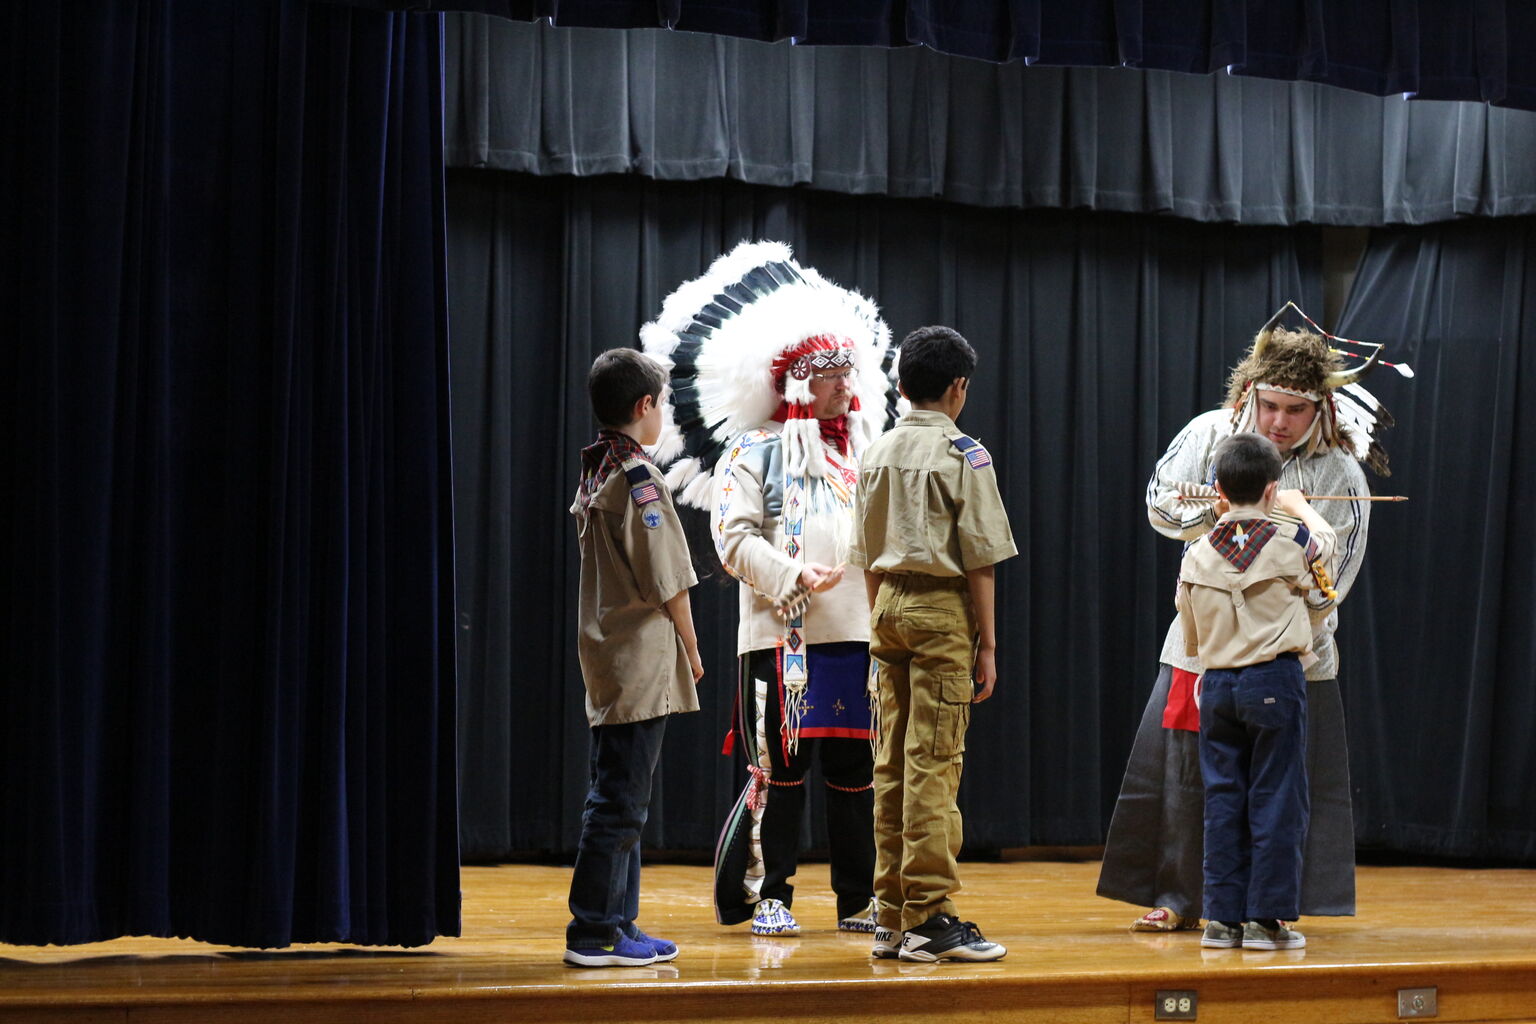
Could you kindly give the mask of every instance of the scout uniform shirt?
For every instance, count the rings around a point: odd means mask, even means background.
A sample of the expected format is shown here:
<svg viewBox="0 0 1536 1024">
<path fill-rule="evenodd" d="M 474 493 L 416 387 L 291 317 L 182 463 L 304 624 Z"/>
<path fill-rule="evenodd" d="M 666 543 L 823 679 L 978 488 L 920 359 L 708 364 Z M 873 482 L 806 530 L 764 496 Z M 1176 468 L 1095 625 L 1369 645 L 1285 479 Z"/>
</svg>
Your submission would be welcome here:
<svg viewBox="0 0 1536 1024">
<path fill-rule="evenodd" d="M 857 492 L 857 521 L 848 562 L 878 573 L 923 574 L 939 577 L 962 577 L 966 571 L 991 565 L 1017 554 L 988 451 L 961 431 L 949 417 L 938 411 L 913 410 L 870 446 L 863 458 Z"/>
<path fill-rule="evenodd" d="M 569 511 L 576 517 L 581 563 L 578 622 L 578 653 L 585 683 L 587 717 L 591 726 L 629 723 L 700 708 L 685 648 L 662 604 L 696 583 L 685 535 L 660 471 L 646 459 L 631 457 L 622 461 L 622 471 L 610 472 L 584 510 L 579 496 Z"/>
<path fill-rule="evenodd" d="M 1187 542 L 1195 541 L 1212 528 L 1214 517 L 1209 504 L 1182 501 L 1179 490 L 1181 483 L 1214 483 L 1211 462 L 1215 446 L 1234 433 L 1230 408 L 1217 408 L 1194 417 L 1175 438 L 1157 464 L 1147 487 L 1146 502 L 1151 526 L 1164 536 Z M 1339 621 L 1338 605 L 1346 599 L 1360 571 L 1366 549 L 1371 505 L 1364 501 L 1328 501 L 1314 509 L 1332 526 L 1337 539 L 1331 571 L 1333 597 L 1315 588 L 1306 595 L 1313 626 L 1311 647 L 1318 660 L 1305 670 L 1308 680 L 1336 679 L 1338 672 L 1338 657 L 1334 635 Z M 1329 448 L 1316 454 L 1284 453 L 1279 487 L 1297 489 L 1306 493 L 1367 496 L 1369 492 L 1363 471 L 1351 452 L 1340 448 Z M 1159 661 L 1197 676 L 1202 669 L 1197 658 L 1185 655 L 1181 624 L 1176 616 L 1167 630 Z"/>
<path fill-rule="evenodd" d="M 1301 524 L 1271 520 L 1254 507 L 1237 507 L 1220 518 L 1212 531 L 1190 545 L 1181 564 L 1177 601 L 1187 655 L 1198 657 L 1204 669 L 1233 669 L 1266 662 L 1285 652 L 1304 654 L 1311 650 L 1312 628 L 1304 594 L 1315 585 L 1313 565 L 1326 566 L 1336 547 L 1335 533 L 1325 524 L 1316 532 Z"/>
</svg>

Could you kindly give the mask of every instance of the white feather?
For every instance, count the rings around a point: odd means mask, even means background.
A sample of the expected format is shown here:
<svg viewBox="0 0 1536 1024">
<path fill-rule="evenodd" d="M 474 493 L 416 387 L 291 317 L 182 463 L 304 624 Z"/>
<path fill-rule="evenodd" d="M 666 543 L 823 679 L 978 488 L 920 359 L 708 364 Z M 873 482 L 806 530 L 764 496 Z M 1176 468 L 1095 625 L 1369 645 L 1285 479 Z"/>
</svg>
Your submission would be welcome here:
<svg viewBox="0 0 1536 1024">
<path fill-rule="evenodd" d="M 658 465 L 667 465 L 683 453 L 685 441 L 674 422 L 674 413 L 669 403 L 663 403 L 663 426 L 656 444 L 652 446 L 651 457 Z"/>
<path fill-rule="evenodd" d="M 693 479 L 694 475 L 702 468 L 697 458 L 691 458 L 676 463 L 667 470 L 664 478 L 668 486 L 675 494 Z"/>
<path fill-rule="evenodd" d="M 682 504 L 702 510 L 708 510 L 712 504 L 712 490 L 713 476 L 701 470 L 698 475 L 691 480 L 677 496 L 677 500 Z M 693 460 L 696 465 L 698 460 Z"/>
<path fill-rule="evenodd" d="M 890 333 L 872 300 L 828 281 L 814 269 L 795 266 L 804 281 L 788 284 L 748 304 L 711 331 L 694 359 L 700 418 L 712 426 L 713 439 L 724 444 L 770 419 L 781 400 L 773 379 L 773 363 L 781 353 L 813 336 L 828 335 L 852 341 L 858 377 L 856 390 L 863 412 L 854 445 L 860 450 L 882 426 L 889 380 L 880 368 L 891 342 Z M 671 371 L 679 334 L 690 326 L 704 306 L 756 267 L 777 261 L 794 265 L 791 249 L 779 241 L 743 242 L 714 261 L 704 274 L 679 286 L 664 302 L 660 316 L 640 329 L 641 346 Z M 811 400 L 806 382 L 790 380 L 788 400 L 803 404 Z M 664 437 L 657 447 L 672 459 L 681 453 L 682 438 Z M 686 489 L 694 471 L 707 476 L 712 467 L 701 466 L 680 476 Z M 668 419 L 676 436 L 675 411 L 668 403 Z"/>
<path fill-rule="evenodd" d="M 676 334 L 654 322 L 642 326 L 639 333 L 642 350 L 657 360 L 667 371 L 671 370 L 673 363 L 671 356 L 678 342 Z"/>
<path fill-rule="evenodd" d="M 1382 403 L 1358 383 L 1351 383 L 1342 386 L 1341 390 L 1373 412 L 1377 411 Z"/>
</svg>

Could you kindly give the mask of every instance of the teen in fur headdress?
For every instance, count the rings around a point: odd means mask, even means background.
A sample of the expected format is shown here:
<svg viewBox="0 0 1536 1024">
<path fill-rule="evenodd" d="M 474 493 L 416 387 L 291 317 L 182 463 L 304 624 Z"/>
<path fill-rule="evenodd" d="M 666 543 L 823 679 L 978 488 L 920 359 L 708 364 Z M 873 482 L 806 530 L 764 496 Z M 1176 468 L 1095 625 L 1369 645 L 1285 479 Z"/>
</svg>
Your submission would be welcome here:
<svg viewBox="0 0 1536 1024">
<path fill-rule="evenodd" d="M 1149 522 L 1162 535 L 1189 543 L 1203 537 L 1217 522 L 1212 503 L 1187 503 L 1182 496 L 1193 485 L 1213 483 L 1213 451 L 1234 433 L 1251 431 L 1268 437 L 1282 453 L 1280 487 L 1314 494 L 1369 496 L 1362 463 L 1385 476 L 1387 457 L 1375 440 L 1376 427 L 1392 424 L 1389 415 L 1358 381 L 1381 362 L 1381 347 L 1330 337 L 1289 302 L 1259 331 L 1249 352 L 1233 369 L 1223 405 L 1194 417 L 1176 436 L 1156 464 L 1145 495 Z M 1202 914 L 1204 796 L 1198 752 L 1199 711 L 1193 696 L 1202 665 L 1187 654 L 1176 618 L 1166 636 L 1157 677 L 1133 746 L 1108 833 L 1098 886 L 1099 895 L 1154 909 L 1131 925 L 1134 931 L 1169 931 L 1199 927 Z M 1307 591 L 1314 660 L 1306 665 L 1311 816 L 1301 877 L 1301 913 L 1308 916 L 1353 915 L 1355 907 L 1353 822 L 1336 642 L 1339 604 L 1348 596 L 1364 560 L 1371 506 L 1365 501 L 1320 502 L 1318 510 L 1338 536 L 1328 587 Z M 1368 358 L 1350 370 L 1344 367 L 1340 349 L 1372 350 Z M 1309 329 L 1280 329 L 1280 320 L 1293 308 Z M 1400 375 L 1413 376 L 1409 367 L 1397 365 Z"/>
<path fill-rule="evenodd" d="M 1257 335 L 1248 355 L 1234 367 L 1229 378 L 1227 404 L 1232 408 L 1235 432 L 1256 431 L 1262 391 L 1308 400 L 1315 405 L 1314 415 L 1305 433 L 1285 450 L 1300 449 L 1310 456 L 1330 447 L 1346 449 L 1381 476 L 1390 475 L 1387 456 L 1375 437 L 1377 426 L 1389 427 L 1394 423 L 1387 411 L 1358 383 L 1377 363 L 1379 348 L 1361 367 L 1346 371 L 1341 354 L 1319 333 L 1273 327 L 1274 321 Z"/>
</svg>

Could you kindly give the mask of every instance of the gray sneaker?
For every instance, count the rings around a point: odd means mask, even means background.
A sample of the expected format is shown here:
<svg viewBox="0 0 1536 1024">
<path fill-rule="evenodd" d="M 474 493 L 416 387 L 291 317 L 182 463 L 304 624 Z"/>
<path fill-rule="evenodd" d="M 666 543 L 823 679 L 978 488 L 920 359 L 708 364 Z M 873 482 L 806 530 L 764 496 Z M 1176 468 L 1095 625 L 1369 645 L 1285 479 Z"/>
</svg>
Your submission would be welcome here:
<svg viewBox="0 0 1536 1024">
<path fill-rule="evenodd" d="M 1274 929 L 1269 929 L 1254 921 L 1248 921 L 1244 926 L 1242 937 L 1242 946 L 1247 949 L 1262 949 L 1266 950 L 1303 948 L 1307 944 L 1303 934 L 1290 928 L 1282 922 Z"/>
<path fill-rule="evenodd" d="M 1205 948 L 1235 948 L 1244 945 L 1245 939 L 1245 931 L 1241 928 L 1229 927 L 1216 920 L 1210 920 L 1206 926 L 1201 941 L 1201 946 Z"/>
</svg>

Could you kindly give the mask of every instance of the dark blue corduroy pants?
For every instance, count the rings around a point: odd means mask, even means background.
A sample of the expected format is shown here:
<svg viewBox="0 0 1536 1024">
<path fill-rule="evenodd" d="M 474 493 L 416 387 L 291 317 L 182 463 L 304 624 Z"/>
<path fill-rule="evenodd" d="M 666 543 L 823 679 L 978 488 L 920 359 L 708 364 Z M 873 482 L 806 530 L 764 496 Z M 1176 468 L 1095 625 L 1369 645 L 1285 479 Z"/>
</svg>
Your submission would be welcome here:
<svg viewBox="0 0 1536 1024">
<path fill-rule="evenodd" d="M 1292 921 L 1298 916 L 1302 855 L 1310 810 L 1306 769 L 1306 682 L 1297 657 L 1284 654 L 1272 661 L 1235 670 L 1209 670 L 1203 675 L 1200 703 L 1200 763 L 1205 788 L 1204 912 L 1207 919 L 1232 922 L 1264 917 Z"/>
</svg>

